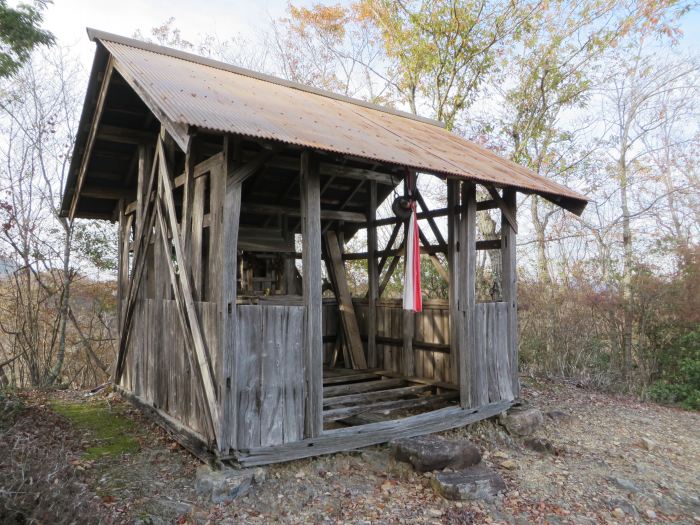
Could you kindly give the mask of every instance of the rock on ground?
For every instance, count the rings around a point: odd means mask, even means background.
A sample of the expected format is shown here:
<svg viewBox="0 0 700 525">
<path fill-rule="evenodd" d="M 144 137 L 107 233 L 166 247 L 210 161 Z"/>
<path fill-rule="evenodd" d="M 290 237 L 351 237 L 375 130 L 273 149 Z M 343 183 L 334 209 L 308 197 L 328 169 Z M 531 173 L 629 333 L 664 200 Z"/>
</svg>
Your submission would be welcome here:
<svg viewBox="0 0 700 525">
<path fill-rule="evenodd" d="M 484 465 L 479 464 L 454 472 L 442 472 L 436 473 L 432 481 L 433 487 L 440 495 L 450 500 L 460 500 L 493 499 L 497 494 L 506 490 L 506 484 L 501 476 Z"/>
<path fill-rule="evenodd" d="M 426 472 L 448 468 L 456 470 L 478 464 L 481 460 L 481 454 L 478 448 L 466 439 L 448 440 L 438 435 L 428 435 L 397 440 L 391 443 L 392 450 L 397 460 L 411 463 L 418 472 Z"/>
<path fill-rule="evenodd" d="M 528 436 L 532 434 L 543 425 L 544 419 L 541 411 L 536 408 L 521 408 L 517 407 L 510 410 L 504 415 L 500 416 L 499 421 L 511 435 L 520 436 Z"/>
<path fill-rule="evenodd" d="M 197 494 L 201 497 L 210 499 L 214 504 L 228 502 L 246 494 L 250 489 L 253 483 L 261 483 L 264 479 L 264 470 L 259 468 L 257 469 L 246 469 L 240 470 L 232 469 L 212 470 L 209 466 L 203 465 L 197 469 L 195 488 Z"/>
</svg>

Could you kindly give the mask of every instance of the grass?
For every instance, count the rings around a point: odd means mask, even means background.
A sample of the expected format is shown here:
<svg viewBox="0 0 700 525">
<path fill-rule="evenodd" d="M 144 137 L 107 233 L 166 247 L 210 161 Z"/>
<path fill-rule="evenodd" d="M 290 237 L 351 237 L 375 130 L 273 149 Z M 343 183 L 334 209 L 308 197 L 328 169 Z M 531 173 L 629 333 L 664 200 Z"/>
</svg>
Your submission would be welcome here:
<svg viewBox="0 0 700 525">
<path fill-rule="evenodd" d="M 84 459 L 91 460 L 97 459 L 107 456 L 116 456 L 127 453 L 132 453 L 139 450 L 139 444 L 135 436 L 136 430 L 133 422 L 122 415 L 119 409 L 110 406 L 105 402 L 97 401 L 75 402 L 69 402 L 61 400 L 54 400 L 51 404 L 51 408 L 57 413 L 67 418 L 79 429 L 87 431 L 95 444 L 86 449 Z"/>
</svg>

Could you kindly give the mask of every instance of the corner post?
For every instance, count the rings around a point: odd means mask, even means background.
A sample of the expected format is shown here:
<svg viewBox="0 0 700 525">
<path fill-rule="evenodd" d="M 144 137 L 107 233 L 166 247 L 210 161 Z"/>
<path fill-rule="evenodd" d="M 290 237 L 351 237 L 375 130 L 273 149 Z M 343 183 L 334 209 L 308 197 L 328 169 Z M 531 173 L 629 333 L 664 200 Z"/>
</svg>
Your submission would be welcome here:
<svg viewBox="0 0 700 525">
<path fill-rule="evenodd" d="M 304 358 L 305 370 L 306 396 L 304 426 L 304 437 L 315 437 L 321 434 L 323 428 L 322 413 L 323 399 L 322 385 L 323 381 L 322 308 L 321 238 L 320 181 L 318 162 L 311 151 L 306 150 L 301 153 L 300 180 L 301 218 L 303 247 L 302 251 L 303 279 L 303 294 L 305 309 L 304 344 L 305 350 Z"/>
<path fill-rule="evenodd" d="M 402 341 L 400 368 L 403 375 L 409 377 L 415 376 L 415 357 L 413 347 L 413 341 L 415 330 L 415 312 L 413 311 L 402 309 L 403 343 Z M 407 197 L 411 188 L 415 189 L 415 172 L 411 171 L 406 176 L 404 180 L 404 193 Z M 404 222 L 404 269 L 407 261 L 406 253 L 409 248 L 408 234 L 410 218 Z"/>
<path fill-rule="evenodd" d="M 461 327 L 459 341 L 459 371 L 460 403 L 463 408 L 478 407 L 488 401 L 483 396 L 486 391 L 486 373 L 485 364 L 477 353 L 475 334 L 475 313 L 476 241 L 476 185 L 469 182 L 463 182 L 461 191 L 462 211 L 459 223 L 458 242 L 459 255 L 458 260 L 460 278 L 457 282 L 459 303 L 458 312 Z"/>
<path fill-rule="evenodd" d="M 501 243 L 502 269 L 502 300 L 508 304 L 507 325 L 507 340 L 513 396 L 517 398 L 519 394 L 518 355 L 518 328 L 517 303 L 516 232 L 506 216 L 502 212 L 501 223 L 502 238 Z M 516 191 L 512 189 L 503 189 L 503 201 L 509 209 L 512 216 L 516 217 Z"/>
</svg>

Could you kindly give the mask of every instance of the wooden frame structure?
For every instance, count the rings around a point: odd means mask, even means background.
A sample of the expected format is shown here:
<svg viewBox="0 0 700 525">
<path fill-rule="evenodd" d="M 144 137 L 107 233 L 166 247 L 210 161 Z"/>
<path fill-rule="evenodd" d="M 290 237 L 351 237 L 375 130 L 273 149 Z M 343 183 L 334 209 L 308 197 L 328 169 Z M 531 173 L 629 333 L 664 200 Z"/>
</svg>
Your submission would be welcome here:
<svg viewBox="0 0 700 525">
<path fill-rule="evenodd" d="M 377 218 L 377 206 L 400 189 L 404 180 L 422 169 L 241 133 L 206 128 L 174 117 L 170 107 L 149 90 L 134 64 L 143 56 L 168 68 L 194 64 L 218 69 L 200 58 L 101 33 L 91 34 L 99 43 L 63 207 L 65 215 L 119 221 L 118 316 L 120 340 L 113 381 L 136 403 L 146 408 L 200 457 L 256 465 L 333 452 L 463 425 L 504 411 L 519 394 L 517 368 L 516 185 L 500 188 L 486 175 L 478 180 L 442 173 L 432 173 L 447 184 L 448 206 L 432 210 L 418 192 L 412 194 L 420 209 L 422 251 L 449 284 L 449 301 L 426 301 L 423 313 L 404 312 L 398 302 L 381 297 L 402 260 L 405 227 L 397 217 Z M 476 251 L 500 252 L 502 270 L 501 299 L 488 303 L 476 302 Z M 344 262 L 367 260 L 367 296 L 351 297 Z M 500 210 L 500 240 L 477 240 L 476 213 Z M 367 252 L 345 254 L 345 241 L 366 230 Z M 570 206 L 579 206 L 569 189 L 558 197 L 543 183 L 541 194 Z M 364 104 L 313 91 L 322 106 L 330 100 L 351 106 Z M 302 86 L 255 77 L 280 89 L 309 91 Z M 424 130 L 440 129 L 432 124 L 399 116 Z M 391 230 L 386 246 L 379 246 L 378 228 Z M 477 182 L 489 197 L 477 202 Z M 437 217 L 447 218 L 447 232 L 439 230 Z M 369 107 L 380 119 L 387 114 L 380 108 Z M 229 70 L 230 75 L 256 75 Z M 443 254 L 447 268 L 436 255 Z"/>
</svg>

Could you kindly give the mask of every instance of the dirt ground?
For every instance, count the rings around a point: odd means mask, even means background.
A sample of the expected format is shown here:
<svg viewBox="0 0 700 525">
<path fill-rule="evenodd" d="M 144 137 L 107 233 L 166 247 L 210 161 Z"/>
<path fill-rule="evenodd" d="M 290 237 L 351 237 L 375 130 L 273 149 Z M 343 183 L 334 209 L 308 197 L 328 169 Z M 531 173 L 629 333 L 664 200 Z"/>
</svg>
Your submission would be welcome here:
<svg viewBox="0 0 700 525">
<path fill-rule="evenodd" d="M 700 414 L 579 389 L 565 384 L 524 385 L 523 396 L 544 412 L 555 410 L 564 413 L 554 420 L 548 418 L 535 435 L 548 440 L 555 447 L 552 453 L 539 453 L 526 448 L 521 440 L 511 438 L 497 423 L 489 421 L 443 434 L 468 438 L 482 450 L 485 463 L 500 473 L 506 481 L 508 492 L 491 502 L 453 502 L 436 495 L 431 485 L 431 474 L 418 474 L 407 464 L 395 462 L 386 446 L 266 467 L 266 480 L 233 503 L 214 505 L 198 498 L 193 487 L 198 462 L 135 410 L 112 394 L 87 398 L 81 393 L 23 394 L 24 408 L 0 426 L 0 523 L 30 523 L 34 511 L 38 523 L 224 523 L 350 523 L 511 524 L 700 523 Z M 26 489 L 27 483 L 19 483 L 15 472 L 22 457 L 18 442 L 41 448 L 60 445 L 61 453 L 42 462 L 63 461 L 60 481 L 51 481 L 38 464 L 32 477 L 49 480 Z M 18 492 L 39 493 L 23 503 L 25 510 L 16 511 Z M 82 416 L 79 408 L 86 405 L 99 409 Z M 98 431 L 107 426 L 111 434 Z M 58 512 L 51 520 L 52 509 Z"/>
</svg>

